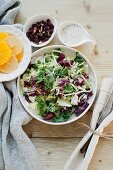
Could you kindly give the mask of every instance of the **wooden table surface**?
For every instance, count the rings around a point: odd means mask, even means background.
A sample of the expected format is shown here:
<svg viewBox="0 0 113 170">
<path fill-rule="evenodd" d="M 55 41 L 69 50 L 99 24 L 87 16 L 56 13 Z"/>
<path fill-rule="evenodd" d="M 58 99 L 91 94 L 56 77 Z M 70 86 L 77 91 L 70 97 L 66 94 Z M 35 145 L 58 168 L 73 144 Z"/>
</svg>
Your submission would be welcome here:
<svg viewBox="0 0 113 170">
<path fill-rule="evenodd" d="M 96 40 L 97 42 L 97 49 L 92 51 L 92 47 L 90 44 L 77 48 L 84 53 L 94 66 L 97 75 L 98 83 L 98 89 L 102 81 L 103 77 L 113 77 L 113 0 L 22 0 L 22 7 L 17 18 L 17 22 L 20 22 L 24 24 L 27 19 L 31 16 L 37 14 L 48 14 L 56 18 L 59 23 L 65 20 L 73 20 L 81 23 Z M 75 122 L 68 125 L 60 126 L 52 126 L 41 123 L 36 120 L 32 120 L 29 124 L 24 127 L 25 130 L 35 145 L 39 154 L 42 164 L 45 170 L 62 170 L 65 162 L 68 158 L 73 150 L 87 131 L 87 128 L 81 127 Z M 96 149 L 95 153 L 88 169 L 89 170 L 113 170 L 113 141 L 110 140 L 100 139 L 99 143 Z M 91 116 L 91 109 L 84 117 L 79 120 L 79 122 L 87 123 L 88 124 L 90 120 Z M 56 36 L 51 44 L 60 44 Z M 107 130 L 113 131 L 113 123 L 111 123 Z"/>
</svg>

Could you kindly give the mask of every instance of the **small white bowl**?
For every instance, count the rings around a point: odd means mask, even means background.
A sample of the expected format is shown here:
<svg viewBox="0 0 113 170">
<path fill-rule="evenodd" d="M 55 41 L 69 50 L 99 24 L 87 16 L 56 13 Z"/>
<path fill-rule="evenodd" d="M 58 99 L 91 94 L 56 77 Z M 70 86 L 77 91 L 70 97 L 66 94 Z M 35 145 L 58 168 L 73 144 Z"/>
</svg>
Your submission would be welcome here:
<svg viewBox="0 0 113 170">
<path fill-rule="evenodd" d="M 96 41 L 95 40 L 87 31 L 82 25 L 74 21 L 65 21 L 61 23 L 58 28 L 58 37 L 61 43 L 67 46 L 72 47 L 76 47 L 82 45 L 87 42 L 91 42 L 94 46 L 96 45 Z"/>
<path fill-rule="evenodd" d="M 93 95 L 90 99 L 89 101 L 89 105 L 83 113 L 78 116 L 77 116 L 73 114 L 69 120 L 65 122 L 56 123 L 43 120 L 40 115 L 38 115 L 36 114 L 36 110 L 34 110 L 30 108 L 28 103 L 26 101 L 23 95 L 22 86 L 21 88 L 20 81 L 20 77 L 19 77 L 17 82 L 18 94 L 21 102 L 23 106 L 31 116 L 32 116 L 36 119 L 44 123 L 54 125 L 62 125 L 70 123 L 75 121 L 82 117 L 89 109 L 91 106 L 95 98 L 97 89 L 97 80 L 95 72 L 93 68 L 93 67 L 90 62 L 83 54 L 79 52 L 81 55 L 86 61 L 89 67 L 89 74 L 92 80 L 92 85 Z M 43 55 L 51 50 L 55 49 L 56 48 L 61 48 L 62 51 L 67 55 L 71 57 L 74 55 L 75 55 L 76 50 L 72 48 L 61 45 L 51 45 L 53 46 L 49 46 L 42 48 L 38 50 L 33 53 L 32 58 L 31 60 L 34 61 L 39 57 L 37 56 L 43 56 Z"/>
<path fill-rule="evenodd" d="M 50 19 L 51 23 L 54 25 L 54 29 L 52 34 L 50 38 L 46 41 L 42 43 L 38 44 L 34 43 L 35 42 L 30 41 L 32 46 L 35 47 L 41 47 L 46 46 L 49 42 L 50 44 L 50 41 L 54 38 L 57 28 L 57 24 L 56 19 L 55 19 L 52 17 L 48 15 L 37 15 L 30 17 L 26 22 L 24 26 L 23 31 L 25 34 L 27 33 L 31 26 L 37 22 L 41 22 L 39 21 L 44 20 Z"/>
<path fill-rule="evenodd" d="M 3 82 L 12 80 L 16 78 L 22 74 L 26 69 L 31 59 L 31 47 L 30 43 L 28 39 L 24 34 L 23 32 L 16 28 L 12 26 L 8 25 L 1 25 L 0 28 L 0 32 L 6 32 L 15 36 L 21 41 L 23 49 L 23 56 L 21 61 L 18 66 L 16 70 L 12 72 L 7 74 L 3 73 L 0 72 L 0 82 Z"/>
</svg>

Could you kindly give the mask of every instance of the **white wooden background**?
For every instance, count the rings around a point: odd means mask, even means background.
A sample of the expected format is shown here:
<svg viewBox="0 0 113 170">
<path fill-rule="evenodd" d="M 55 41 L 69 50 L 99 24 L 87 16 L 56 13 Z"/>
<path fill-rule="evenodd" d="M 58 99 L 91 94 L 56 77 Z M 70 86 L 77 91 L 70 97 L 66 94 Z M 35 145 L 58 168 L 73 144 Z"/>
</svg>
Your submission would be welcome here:
<svg viewBox="0 0 113 170">
<path fill-rule="evenodd" d="M 22 7 L 17 18 L 17 22 L 20 22 L 24 24 L 27 19 L 31 16 L 37 14 L 48 14 L 56 18 L 59 23 L 65 20 L 73 20 L 78 22 L 82 24 L 96 40 L 98 45 L 96 50 L 92 50 L 92 45 L 88 44 L 83 47 L 77 48 L 82 52 L 87 55 L 88 59 L 90 60 L 94 67 L 97 75 L 98 81 L 98 88 L 99 88 L 103 77 L 110 76 L 108 77 L 113 77 L 113 0 L 21 0 L 22 3 Z M 29 124 L 24 127 L 25 130 L 35 145 L 39 154 L 42 164 L 45 170 L 62 170 L 64 164 L 68 158 L 72 151 L 76 146 L 87 130 L 87 129 L 79 126 L 76 122 L 71 124 L 58 127 L 54 126 L 46 125 L 35 120 L 32 120 Z M 99 144 L 96 149 L 95 153 L 88 170 L 113 170 L 113 142 L 105 139 L 100 139 Z M 85 123 L 89 123 L 91 116 L 91 109 L 84 117 L 78 120 Z M 52 42 L 52 44 L 60 44 L 56 36 Z M 113 122 L 107 129 L 107 130 L 113 131 Z"/>
</svg>

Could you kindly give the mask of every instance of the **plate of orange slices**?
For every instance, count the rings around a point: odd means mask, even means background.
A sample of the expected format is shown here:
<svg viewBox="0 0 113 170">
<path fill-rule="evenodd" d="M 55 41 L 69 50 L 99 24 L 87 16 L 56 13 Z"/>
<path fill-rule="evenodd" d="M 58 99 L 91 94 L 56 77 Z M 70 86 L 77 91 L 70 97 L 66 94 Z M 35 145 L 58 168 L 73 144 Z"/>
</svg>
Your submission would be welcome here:
<svg viewBox="0 0 113 170">
<path fill-rule="evenodd" d="M 0 82 L 9 81 L 16 78 L 22 74 L 26 69 L 31 59 L 31 47 L 30 43 L 28 39 L 24 34 L 23 32 L 16 28 L 12 26 L 8 25 L 4 25 L 0 26 Z"/>
</svg>

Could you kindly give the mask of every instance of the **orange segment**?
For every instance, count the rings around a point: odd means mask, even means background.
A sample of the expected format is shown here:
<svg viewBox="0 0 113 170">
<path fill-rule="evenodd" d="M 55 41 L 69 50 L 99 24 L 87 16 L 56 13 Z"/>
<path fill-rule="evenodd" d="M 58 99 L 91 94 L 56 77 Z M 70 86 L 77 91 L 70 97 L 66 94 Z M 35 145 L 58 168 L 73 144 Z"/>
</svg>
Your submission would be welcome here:
<svg viewBox="0 0 113 170">
<path fill-rule="evenodd" d="M 16 56 L 18 54 L 22 51 L 22 45 L 20 40 L 14 36 L 10 36 L 4 39 L 4 40 L 8 45 L 11 49 L 14 56 L 15 55 Z"/>
<path fill-rule="evenodd" d="M 6 63 L 11 59 L 12 53 L 11 49 L 9 48 L 6 42 L 2 41 L 0 41 L 0 65 L 2 65 Z"/>
<path fill-rule="evenodd" d="M 22 59 L 23 55 L 23 50 L 17 55 L 16 56 L 16 57 L 19 63 Z"/>
<path fill-rule="evenodd" d="M 18 66 L 18 61 L 16 57 L 14 56 L 12 56 L 9 62 L 5 64 L 0 66 L 0 71 L 4 73 L 9 73 L 15 71 Z"/>
<path fill-rule="evenodd" d="M 0 32 L 0 41 L 1 41 L 9 36 L 8 33 L 2 32 Z"/>
</svg>

